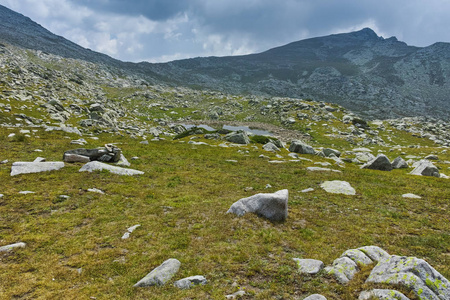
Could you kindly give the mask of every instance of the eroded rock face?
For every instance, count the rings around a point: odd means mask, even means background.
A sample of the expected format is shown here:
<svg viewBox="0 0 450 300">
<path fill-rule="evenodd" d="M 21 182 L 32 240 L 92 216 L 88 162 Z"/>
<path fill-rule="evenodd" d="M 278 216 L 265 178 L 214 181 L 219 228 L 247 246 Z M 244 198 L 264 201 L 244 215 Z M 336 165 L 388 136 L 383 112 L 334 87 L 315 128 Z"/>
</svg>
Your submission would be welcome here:
<svg viewBox="0 0 450 300">
<path fill-rule="evenodd" d="M 288 214 L 288 191 L 287 189 L 281 190 L 274 193 L 262 193 L 258 194 L 245 198 L 243 198 L 234 203 L 226 213 L 233 213 L 239 216 L 243 216 L 247 213 L 255 213 L 260 216 L 264 217 L 272 221 L 282 221 L 286 219 Z"/>
<path fill-rule="evenodd" d="M 420 299 L 435 299 L 437 300 L 450 299 L 450 282 L 445 278 L 425 261 L 414 257 L 396 256 L 394 255 L 379 262 L 372 271 L 366 282 L 369 283 L 380 283 L 397 284 L 405 286 L 412 289 Z"/>
<path fill-rule="evenodd" d="M 144 287 L 158 285 L 156 286 L 161 286 L 168 282 L 178 271 L 180 267 L 181 263 L 176 259 L 171 258 L 165 261 L 159 266 L 153 270 L 143 278 L 134 285 L 134 287 Z"/>
</svg>

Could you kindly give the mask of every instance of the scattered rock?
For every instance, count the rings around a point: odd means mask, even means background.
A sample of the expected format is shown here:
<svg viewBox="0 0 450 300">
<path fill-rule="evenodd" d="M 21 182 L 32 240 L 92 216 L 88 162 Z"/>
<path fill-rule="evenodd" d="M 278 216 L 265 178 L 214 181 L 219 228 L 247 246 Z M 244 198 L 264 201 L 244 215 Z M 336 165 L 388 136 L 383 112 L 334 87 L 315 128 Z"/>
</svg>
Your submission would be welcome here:
<svg viewBox="0 0 450 300">
<path fill-rule="evenodd" d="M 45 162 L 46 160 L 46 159 L 42 157 L 38 157 L 32 162 Z"/>
<path fill-rule="evenodd" d="M 86 171 L 90 172 L 98 170 L 99 171 L 106 170 L 111 172 L 112 173 L 120 175 L 126 175 L 130 176 L 135 175 L 140 175 L 144 174 L 144 172 L 132 169 L 128 169 L 110 165 L 96 161 L 91 161 L 83 166 L 79 171 L 80 172 Z"/>
<path fill-rule="evenodd" d="M 303 299 L 305 300 L 327 300 L 327 298 L 322 295 L 318 294 L 314 294 L 309 296 L 305 298 Z"/>
<path fill-rule="evenodd" d="M 405 160 L 400 156 L 396 157 L 392 163 L 393 170 L 394 169 L 407 168 L 409 167 Z"/>
<path fill-rule="evenodd" d="M 267 151 L 275 152 L 277 151 L 281 151 L 274 143 L 270 142 L 263 145 L 263 149 Z"/>
<path fill-rule="evenodd" d="M 128 228 L 126 233 L 123 235 L 121 239 L 128 239 L 131 233 L 136 229 L 142 225 L 139 225 L 139 224 Z"/>
<path fill-rule="evenodd" d="M 303 154 L 315 154 L 315 150 L 310 146 L 299 140 L 293 140 L 290 145 L 289 150 L 291 152 L 293 152 Z"/>
<path fill-rule="evenodd" d="M 329 193 L 343 194 L 348 195 L 355 195 L 356 193 L 355 189 L 348 183 L 349 182 L 336 180 L 334 181 L 327 181 L 323 182 L 320 186 L 326 191 Z"/>
<path fill-rule="evenodd" d="M 333 261 L 332 267 L 328 267 L 324 270 L 326 270 L 328 274 L 334 275 L 335 277 L 340 283 L 344 284 L 349 282 L 359 270 L 356 263 L 354 261 L 347 257 L 341 257 Z"/>
<path fill-rule="evenodd" d="M 360 167 L 363 169 L 368 169 L 386 171 L 390 171 L 393 169 L 392 165 L 386 155 L 382 154 L 379 154 L 376 158 L 371 160 L 362 166 Z"/>
<path fill-rule="evenodd" d="M 225 296 L 226 299 L 237 299 L 238 297 L 245 296 L 246 294 L 246 292 L 242 290 L 238 291 L 232 294 L 228 295 Z"/>
<path fill-rule="evenodd" d="M 305 259 L 293 258 L 293 259 L 297 264 L 299 273 L 309 274 L 312 275 L 316 274 L 322 270 L 324 266 L 323 262 L 319 260 L 311 259 Z"/>
<path fill-rule="evenodd" d="M 179 280 L 174 283 L 174 287 L 175 286 L 181 289 L 188 289 L 196 285 L 204 285 L 208 282 L 207 281 L 205 277 L 200 275 L 195 275 L 197 276 L 192 276 L 185 278 Z"/>
<path fill-rule="evenodd" d="M 374 268 L 365 283 L 386 283 L 394 285 L 399 285 L 411 288 L 420 299 L 450 299 L 450 282 L 439 273 L 424 260 L 413 257 L 398 256 L 393 255 L 377 264 Z"/>
<path fill-rule="evenodd" d="M 426 155 L 425 159 L 430 160 L 439 160 L 438 156 L 436 155 L 431 154 L 427 156 Z"/>
<path fill-rule="evenodd" d="M 402 197 L 405 198 L 417 199 L 421 199 L 421 197 L 417 195 L 410 193 L 406 193 L 408 194 L 403 194 Z"/>
<path fill-rule="evenodd" d="M 410 300 L 405 295 L 399 292 L 394 290 L 380 289 L 373 289 L 375 290 L 361 292 L 360 296 L 359 296 L 358 300 L 369 300 L 373 299 L 388 300 Z"/>
<path fill-rule="evenodd" d="M 131 165 L 122 153 L 120 155 L 119 161 L 117 163 L 118 166 L 123 167 L 127 167 L 131 166 Z"/>
<path fill-rule="evenodd" d="M 160 286 L 164 285 L 168 281 L 177 273 L 181 264 L 177 259 L 172 258 L 165 261 L 159 266 L 153 270 L 143 278 L 134 285 L 134 287 L 142 287 L 153 286 L 155 285 Z"/>
<path fill-rule="evenodd" d="M 262 193 L 258 194 L 245 198 L 239 200 L 233 204 L 227 212 L 228 213 L 233 213 L 239 216 L 242 216 L 247 213 L 255 213 L 260 216 L 264 217 L 272 221 L 282 221 L 286 219 L 288 214 L 288 190 L 284 189 L 273 193 Z"/>
<path fill-rule="evenodd" d="M 90 161 L 114 162 L 118 162 L 120 159 L 121 150 L 113 145 L 105 145 L 105 147 L 96 148 L 94 149 L 90 149 L 80 148 L 66 151 L 63 156 L 63 160 L 65 160 L 65 156 L 69 154 L 81 155 L 84 156 L 89 157 Z"/>
<path fill-rule="evenodd" d="M 73 140 L 72 139 L 71 144 L 83 145 L 87 144 L 87 141 L 85 139 L 81 138 L 77 140 Z"/>
<path fill-rule="evenodd" d="M 91 188 L 86 191 L 102 194 L 105 194 L 104 191 L 101 190 L 96 188 Z"/>
<path fill-rule="evenodd" d="M 431 176 L 436 177 L 440 177 L 439 171 L 436 166 L 435 166 L 428 160 L 423 160 L 419 161 L 414 170 L 409 173 L 413 175 Z"/>
<path fill-rule="evenodd" d="M 12 165 L 11 171 L 10 175 L 13 176 L 17 175 L 22 174 L 36 173 L 49 171 L 58 170 L 64 167 L 64 162 L 14 162 Z"/>
<path fill-rule="evenodd" d="M 306 169 L 307 171 L 316 172 L 314 171 L 323 172 L 331 172 L 342 173 L 342 171 L 338 170 L 328 169 L 330 168 L 314 167 L 307 167 Z"/>
<path fill-rule="evenodd" d="M 326 157 L 330 157 L 331 155 L 335 155 L 336 157 L 340 157 L 341 153 L 341 152 L 335 149 L 329 148 L 325 148 L 322 150 L 324 154 Z"/>
<path fill-rule="evenodd" d="M 19 191 L 19 194 L 27 195 L 28 194 L 33 194 L 36 192 L 30 191 Z"/>
<path fill-rule="evenodd" d="M 225 138 L 228 141 L 232 143 L 239 144 L 245 144 L 245 145 L 250 143 L 250 140 L 246 132 L 242 131 L 237 131 L 239 132 L 232 132 L 226 135 Z"/>
<path fill-rule="evenodd" d="M 22 248 L 26 247 L 26 244 L 23 242 L 19 242 L 17 243 L 8 245 L 0 247 L 0 252 L 9 252 L 13 250 L 18 248 Z"/>
<path fill-rule="evenodd" d="M 306 189 L 305 189 L 300 192 L 305 193 L 306 193 L 314 191 L 314 188 L 308 188 Z"/>
</svg>

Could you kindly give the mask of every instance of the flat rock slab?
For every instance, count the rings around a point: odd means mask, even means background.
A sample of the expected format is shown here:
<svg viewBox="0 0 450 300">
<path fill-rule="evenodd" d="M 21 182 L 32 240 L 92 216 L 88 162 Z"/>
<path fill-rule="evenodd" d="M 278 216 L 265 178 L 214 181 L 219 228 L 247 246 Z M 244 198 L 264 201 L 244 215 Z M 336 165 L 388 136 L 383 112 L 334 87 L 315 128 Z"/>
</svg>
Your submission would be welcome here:
<svg viewBox="0 0 450 300">
<path fill-rule="evenodd" d="M 245 198 L 243 198 L 234 203 L 226 213 L 233 213 L 239 216 L 242 216 L 247 213 L 255 213 L 260 216 L 264 217 L 272 221 L 282 221 L 286 219 L 288 214 L 288 190 L 284 189 L 273 193 L 262 193 L 258 194 Z"/>
<path fill-rule="evenodd" d="M 126 175 L 130 176 L 135 175 L 140 175 L 144 174 L 144 172 L 132 169 L 129 169 L 110 165 L 96 161 L 91 161 L 83 166 L 79 171 L 80 172 L 86 171 L 90 172 L 100 170 L 98 171 L 106 170 L 112 173 L 120 175 Z"/>
<path fill-rule="evenodd" d="M 329 172 L 342 173 L 342 171 L 338 170 L 328 169 L 330 168 L 314 167 L 306 167 L 307 171 L 314 172 Z"/>
<path fill-rule="evenodd" d="M 419 196 L 411 193 L 406 193 L 408 194 L 403 194 L 402 197 L 405 198 L 417 199 L 421 199 L 422 197 Z"/>
<path fill-rule="evenodd" d="M 331 193 L 340 194 L 351 195 L 355 195 L 356 193 L 355 189 L 348 183 L 349 182 L 336 180 L 334 181 L 326 181 L 324 182 L 320 185 L 326 192 Z"/>
<path fill-rule="evenodd" d="M 14 162 L 12 165 L 11 172 L 10 176 L 13 176 L 21 174 L 38 173 L 42 172 L 58 170 L 64 167 L 64 162 Z"/>
<path fill-rule="evenodd" d="M 324 264 L 322 261 L 313 259 L 305 259 L 293 258 L 293 259 L 297 264 L 299 273 L 312 275 L 316 274 L 322 270 L 324 266 Z"/>
<path fill-rule="evenodd" d="M 305 298 L 303 299 L 305 300 L 326 300 L 328 299 L 324 296 L 319 294 L 314 294 L 309 296 Z"/>
<path fill-rule="evenodd" d="M 156 286 L 154 285 L 161 286 L 167 282 L 177 273 L 181 264 L 177 259 L 172 258 L 165 261 L 159 266 L 153 270 L 143 278 L 134 285 L 134 287 L 139 287 Z"/>
<path fill-rule="evenodd" d="M 197 276 L 192 276 L 179 280 L 174 283 L 174 286 L 179 288 L 182 289 L 189 289 L 194 286 L 197 285 L 204 285 L 208 282 L 207 281 L 205 277 L 200 275 L 195 275 Z"/>
<path fill-rule="evenodd" d="M 12 244 L 0 247 L 0 252 L 8 252 L 18 248 L 22 248 L 26 247 L 26 244 L 22 242 L 17 243 L 13 244 Z"/>
<path fill-rule="evenodd" d="M 399 285 L 407 287 L 413 290 L 420 299 L 434 299 L 438 300 L 443 299 L 450 299 L 450 282 L 432 267 L 424 260 L 413 257 L 397 256 L 393 255 L 386 259 L 379 262 L 371 272 L 365 283 L 386 283 L 394 285 Z"/>
</svg>

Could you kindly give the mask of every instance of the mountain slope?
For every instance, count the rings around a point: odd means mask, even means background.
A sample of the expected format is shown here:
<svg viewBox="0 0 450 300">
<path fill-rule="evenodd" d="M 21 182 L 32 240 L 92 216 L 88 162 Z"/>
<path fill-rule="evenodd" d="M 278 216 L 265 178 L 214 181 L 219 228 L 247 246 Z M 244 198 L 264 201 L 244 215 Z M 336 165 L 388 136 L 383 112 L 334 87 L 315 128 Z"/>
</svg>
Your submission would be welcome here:
<svg viewBox="0 0 450 300">
<path fill-rule="evenodd" d="M 215 90 L 238 95 L 249 94 L 290 97 L 295 98 L 311 98 L 315 100 L 333 102 L 348 108 L 368 118 L 392 118 L 410 116 L 427 116 L 440 118 L 446 120 L 450 119 L 450 43 L 438 43 L 424 48 L 409 46 L 393 37 L 384 39 L 368 28 L 355 32 L 308 39 L 292 43 L 257 54 L 229 57 L 210 57 L 189 59 L 157 64 L 146 63 L 126 63 L 79 46 L 50 32 L 31 20 L 0 5 L 0 41 L 25 48 L 39 50 L 64 57 L 78 59 L 119 68 L 128 74 L 152 83 L 167 83 L 173 85 Z"/>
</svg>

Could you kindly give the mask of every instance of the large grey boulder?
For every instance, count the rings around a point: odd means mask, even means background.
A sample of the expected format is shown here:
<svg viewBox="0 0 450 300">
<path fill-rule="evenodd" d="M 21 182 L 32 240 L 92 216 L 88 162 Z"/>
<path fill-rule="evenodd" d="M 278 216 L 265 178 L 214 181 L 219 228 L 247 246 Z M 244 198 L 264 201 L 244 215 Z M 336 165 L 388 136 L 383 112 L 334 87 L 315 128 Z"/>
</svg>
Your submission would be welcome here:
<svg viewBox="0 0 450 300">
<path fill-rule="evenodd" d="M 439 171 L 436 166 L 433 165 L 433 163 L 427 160 L 422 160 L 417 163 L 417 164 L 413 171 L 410 172 L 410 174 L 415 175 L 429 176 L 440 177 Z"/>
<path fill-rule="evenodd" d="M 208 282 L 207 281 L 205 277 L 200 275 L 195 275 L 197 276 L 192 276 L 185 278 L 179 280 L 174 283 L 174 286 L 179 288 L 182 289 L 188 289 L 196 285 L 204 285 Z"/>
<path fill-rule="evenodd" d="M 269 142 L 264 145 L 263 144 L 263 148 L 264 150 L 273 152 L 280 151 L 280 150 L 274 143 L 270 142 Z"/>
<path fill-rule="evenodd" d="M 345 284 L 349 282 L 359 270 L 358 266 L 357 265 L 354 261 L 347 257 L 341 257 L 335 260 L 334 259 L 332 266 L 330 267 L 325 268 L 325 271 L 329 274 L 334 276 L 339 283 Z"/>
<path fill-rule="evenodd" d="M 86 171 L 90 172 L 95 171 L 99 171 L 106 170 L 112 173 L 120 175 L 129 175 L 127 176 L 136 175 L 140 175 L 144 174 L 144 172 L 132 169 L 123 168 L 115 166 L 110 165 L 96 161 L 92 161 L 82 166 L 84 167 L 82 167 L 79 171 L 80 172 Z"/>
<path fill-rule="evenodd" d="M 143 278 L 134 285 L 134 287 L 139 287 L 156 286 L 154 285 L 161 286 L 167 282 L 177 273 L 181 264 L 177 259 L 172 258 L 165 261 L 159 266 L 153 270 L 149 273 Z"/>
<path fill-rule="evenodd" d="M 376 158 L 375 157 L 375 156 L 369 152 L 357 152 L 355 156 L 356 160 L 362 163 L 365 163 L 370 161 Z"/>
<path fill-rule="evenodd" d="M 375 290 L 361 292 L 359 298 L 358 296 L 358 300 L 370 300 L 374 299 L 385 300 L 410 300 L 405 295 L 399 292 L 394 290 L 380 289 L 373 289 Z"/>
<path fill-rule="evenodd" d="M 82 156 L 89 157 L 90 161 L 114 162 L 120 161 L 121 149 L 113 145 L 108 144 L 104 146 L 106 147 L 101 147 L 93 149 L 80 148 L 66 151 L 63 156 L 63 160 L 66 161 L 66 156 L 70 154 L 80 155 Z"/>
<path fill-rule="evenodd" d="M 272 221 L 282 221 L 286 219 L 288 214 L 288 190 L 284 189 L 273 193 L 261 193 L 245 198 L 243 198 L 234 203 L 226 213 L 233 213 L 239 216 L 242 216 L 247 213 L 255 213 L 260 216 L 264 217 Z"/>
<path fill-rule="evenodd" d="M 250 140 L 246 132 L 242 131 L 237 131 L 239 132 L 232 132 L 226 135 L 225 138 L 228 141 L 232 143 L 239 144 L 245 144 L 245 145 L 250 143 Z"/>
<path fill-rule="evenodd" d="M 316 274 L 322 270 L 324 266 L 324 264 L 322 261 L 313 259 L 305 259 L 293 258 L 293 259 L 297 264 L 299 273 L 304 274 L 308 274 L 312 275 Z"/>
<path fill-rule="evenodd" d="M 78 162 L 85 163 L 90 162 L 90 158 L 87 156 L 75 154 L 65 154 L 63 158 L 64 160 L 64 162 L 70 163 L 74 163 Z"/>
<path fill-rule="evenodd" d="M 450 299 L 450 282 L 445 278 L 425 261 L 414 257 L 397 256 L 393 255 L 387 259 L 379 262 L 374 268 L 365 283 L 380 283 L 405 286 L 413 290 L 419 299 L 428 299 L 439 300 Z"/>
<path fill-rule="evenodd" d="M 399 156 L 393 160 L 392 165 L 392 166 L 394 169 L 407 168 L 409 167 L 406 161 L 400 156 Z"/>
<path fill-rule="evenodd" d="M 44 172 L 49 171 L 58 170 L 64 167 L 64 162 L 15 162 L 12 164 L 10 176 L 13 176 L 21 174 L 36 173 Z"/>
<path fill-rule="evenodd" d="M 386 171 L 391 171 L 393 168 L 387 156 L 383 154 L 379 154 L 376 158 L 369 161 L 360 168 L 364 169 L 368 169 Z"/>
<path fill-rule="evenodd" d="M 340 194 L 351 195 L 355 195 L 356 193 L 355 189 L 347 182 L 345 181 L 333 180 L 335 181 L 326 181 L 324 182 L 320 185 L 326 192 L 331 193 Z"/>
<path fill-rule="evenodd" d="M 315 154 L 315 150 L 310 146 L 299 140 L 293 140 L 290 145 L 289 150 L 291 152 L 293 152 L 303 154 Z"/>
</svg>

